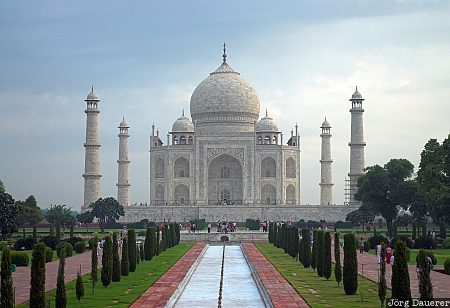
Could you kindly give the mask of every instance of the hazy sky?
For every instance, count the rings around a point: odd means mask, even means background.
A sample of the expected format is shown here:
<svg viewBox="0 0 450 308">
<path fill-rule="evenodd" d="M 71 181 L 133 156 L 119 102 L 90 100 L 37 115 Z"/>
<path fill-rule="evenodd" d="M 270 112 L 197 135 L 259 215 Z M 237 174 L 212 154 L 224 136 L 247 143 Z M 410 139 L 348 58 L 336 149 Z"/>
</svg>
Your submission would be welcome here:
<svg viewBox="0 0 450 308">
<path fill-rule="evenodd" d="M 349 170 L 350 98 L 356 84 L 364 98 L 364 117 L 366 166 L 385 163 L 392 158 L 407 158 L 417 167 L 424 144 L 432 137 L 442 141 L 450 132 L 450 1 L 406 1 L 371 0 L 352 1 L 201 1 L 0 1 L 0 178 L 15 199 L 24 199 L 32 193 L 42 208 L 53 204 L 66 204 L 78 210 L 83 201 L 84 142 L 86 117 L 84 100 L 92 84 L 100 98 L 102 196 L 116 196 L 118 142 L 117 127 L 123 116 L 131 127 L 129 145 L 132 202 L 148 202 L 148 139 L 153 121 L 160 130 L 163 140 L 183 108 L 188 112 L 190 96 L 197 85 L 221 64 L 222 43 L 227 42 L 228 63 L 255 87 L 261 99 L 261 116 L 267 108 L 287 137 L 297 121 L 301 137 L 301 203 L 318 204 L 319 198 L 320 164 L 320 126 L 326 115 L 332 126 L 332 142 L 334 202 L 344 202 L 344 180 Z"/>
</svg>

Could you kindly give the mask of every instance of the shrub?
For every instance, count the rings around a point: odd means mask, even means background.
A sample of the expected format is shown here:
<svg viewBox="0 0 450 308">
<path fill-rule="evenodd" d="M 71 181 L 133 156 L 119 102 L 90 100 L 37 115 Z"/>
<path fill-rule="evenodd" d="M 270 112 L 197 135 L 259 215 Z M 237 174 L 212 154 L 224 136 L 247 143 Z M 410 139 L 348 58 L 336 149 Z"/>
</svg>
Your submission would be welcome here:
<svg viewBox="0 0 450 308">
<path fill-rule="evenodd" d="M 407 261 L 406 262 L 406 257 L 405 244 L 401 241 L 397 241 L 394 252 L 394 264 L 392 268 L 391 284 L 392 288 L 392 298 L 399 300 L 411 300 L 410 280 Z"/>
<path fill-rule="evenodd" d="M 408 263 L 410 260 L 410 248 L 406 247 L 405 249 L 406 259 Z"/>
<path fill-rule="evenodd" d="M 363 242 L 364 246 L 364 250 L 365 252 L 369 252 L 370 248 L 370 243 L 369 241 L 365 241 Z"/>
<path fill-rule="evenodd" d="M 450 258 L 447 258 L 444 263 L 444 272 L 448 275 L 450 275 Z"/>
<path fill-rule="evenodd" d="M 448 249 L 449 247 L 450 249 L 450 238 L 448 238 L 443 241 L 444 248 Z"/>
<path fill-rule="evenodd" d="M 29 257 L 27 253 L 26 252 L 22 252 L 14 251 L 11 254 L 11 262 L 17 266 L 28 266 L 29 262 Z"/>
<path fill-rule="evenodd" d="M 64 279 L 65 273 L 64 275 L 65 269 L 65 260 L 66 252 L 65 247 L 62 247 L 59 257 L 59 265 L 57 275 L 57 283 L 55 301 L 55 307 L 60 308 L 65 308 L 67 304 L 67 298 Z"/>
<path fill-rule="evenodd" d="M 305 268 L 309 268 L 311 264 L 311 249 L 310 234 L 308 229 L 304 228 L 303 230 L 302 228 L 302 240 L 303 238 L 302 245 L 302 257 L 303 257 L 302 261 Z"/>
<path fill-rule="evenodd" d="M 408 236 L 402 235 L 400 236 L 398 236 L 393 239 L 392 238 L 391 244 L 391 248 L 395 247 L 395 243 L 400 240 L 404 242 L 407 248 L 413 248 L 413 242 Z"/>
<path fill-rule="evenodd" d="M 80 253 L 82 253 L 86 251 L 86 242 L 84 241 L 80 241 L 75 243 L 74 248 L 75 252 Z"/>
<path fill-rule="evenodd" d="M 317 244 L 317 261 L 316 265 L 317 269 L 317 273 L 319 277 L 323 277 L 324 275 L 324 262 L 325 258 L 324 253 L 325 253 L 324 246 L 324 232 L 320 229 L 317 233 L 317 240 L 316 238 Z"/>
<path fill-rule="evenodd" d="M 373 249 L 375 249 L 376 245 L 377 245 L 381 242 L 385 243 L 387 246 L 389 242 L 387 238 L 382 235 L 377 233 L 377 234 L 370 237 L 369 238 L 368 240 L 370 244 L 370 248 Z"/>
<path fill-rule="evenodd" d="M 358 287 L 358 276 L 357 267 L 358 267 L 356 251 L 355 243 L 356 243 L 354 234 L 349 233 L 344 236 L 344 257 L 343 278 L 344 290 L 346 295 L 355 295 Z"/>
<path fill-rule="evenodd" d="M 414 247 L 420 249 L 420 248 L 427 249 L 431 249 L 436 248 L 436 242 L 433 238 L 426 236 L 417 237 L 414 243 Z"/>
<path fill-rule="evenodd" d="M 66 242 L 60 242 L 57 246 L 56 248 L 57 256 L 60 257 L 60 253 L 63 248 L 65 248 L 66 252 L 66 256 L 72 256 L 73 252 L 73 247 L 70 243 Z"/>
<path fill-rule="evenodd" d="M 324 257 L 323 272 L 323 276 L 328 280 L 331 276 L 331 236 L 329 232 L 325 232 L 324 241 Z"/>
<path fill-rule="evenodd" d="M 314 271 L 316 269 L 317 265 L 317 230 L 314 230 L 313 233 L 313 243 L 311 257 L 311 267 Z"/>
<path fill-rule="evenodd" d="M 11 256 L 10 254 L 11 250 L 7 247 L 3 252 L 1 258 L 1 269 L 0 278 L 1 276 L 0 291 L 1 296 L 0 303 L 0 307 L 13 308 L 14 304 L 13 300 L 14 296 L 13 283 L 11 269 Z"/>
<path fill-rule="evenodd" d="M 102 263 L 101 276 L 101 280 L 104 287 L 106 287 L 111 283 L 112 277 L 113 262 L 112 251 L 112 242 L 111 235 L 110 237 L 109 235 L 105 237 L 105 240 L 103 248 Z"/>
<path fill-rule="evenodd" d="M 154 254 L 154 245 L 153 241 L 154 235 L 154 228 L 147 228 L 146 233 L 146 235 L 144 243 L 144 252 L 145 260 L 150 260 L 153 258 Z"/>
<path fill-rule="evenodd" d="M 140 230 L 142 231 L 138 231 L 138 236 L 145 236 L 146 235 L 146 231 Z"/>
<path fill-rule="evenodd" d="M 335 224 L 335 228 L 338 229 L 350 228 L 351 229 L 353 227 L 351 223 L 352 222 L 348 222 L 338 221 Z"/>
<path fill-rule="evenodd" d="M 386 275 L 386 247 L 383 243 L 381 244 L 380 267 L 378 283 L 378 296 L 380 300 L 382 308 L 386 297 L 387 290 Z"/>
<path fill-rule="evenodd" d="M 46 271 L 45 266 L 45 259 L 46 257 L 45 252 L 46 248 L 43 243 L 39 243 L 34 246 L 32 256 L 31 274 L 30 285 L 30 294 L 29 301 L 30 307 L 46 307 L 45 298 L 45 276 Z"/>
<path fill-rule="evenodd" d="M 197 219 L 191 222 L 196 224 L 196 230 L 203 230 L 207 228 L 207 224 L 204 218 L 200 219 Z"/>
<path fill-rule="evenodd" d="M 339 284 L 342 279 L 342 271 L 340 259 L 340 252 L 339 237 L 339 233 L 336 232 L 334 236 L 334 240 L 335 244 L 334 249 L 335 263 L 335 267 L 334 271 L 335 275 L 335 279 L 338 284 L 338 288 L 339 286 Z"/>
<path fill-rule="evenodd" d="M 3 251 L 7 246 L 8 248 L 8 242 L 6 241 L 0 241 L 0 251 Z"/>
<path fill-rule="evenodd" d="M 127 235 L 128 233 L 128 250 L 129 266 L 129 270 L 130 272 L 134 272 L 136 269 L 136 234 L 134 229 L 129 229 Z"/>
<path fill-rule="evenodd" d="M 21 238 L 17 240 L 14 244 L 14 250 L 32 250 L 35 243 L 33 237 L 28 237 L 24 238 Z"/>
<path fill-rule="evenodd" d="M 433 252 L 429 251 L 425 251 L 426 255 L 431 258 L 433 266 L 434 264 L 434 267 L 437 263 L 437 259 Z M 416 263 L 418 263 L 419 259 L 418 260 L 419 255 L 417 255 L 416 258 Z"/>
<path fill-rule="evenodd" d="M 85 292 L 82 277 L 80 273 L 80 271 L 77 272 L 76 289 L 76 297 L 80 303 L 81 298 L 83 297 Z"/>
<path fill-rule="evenodd" d="M 128 247 L 128 241 L 127 237 L 124 237 L 123 240 L 122 256 L 121 261 L 121 276 L 128 276 L 129 274 L 129 266 Z"/>
<path fill-rule="evenodd" d="M 91 259 L 91 275 L 90 273 L 92 287 L 93 289 L 93 294 L 94 292 L 96 283 L 98 279 L 98 265 L 97 246 L 98 244 L 97 239 L 98 238 L 94 237 L 92 242 Z"/>
<path fill-rule="evenodd" d="M 121 272 L 120 265 L 119 252 L 118 245 L 117 232 L 113 233 L 112 244 L 112 258 L 113 262 L 112 275 L 112 281 L 115 282 L 119 282 L 121 279 L 120 270 Z"/>
<path fill-rule="evenodd" d="M 58 245 L 60 241 L 56 236 L 52 235 L 49 235 L 40 240 L 40 242 L 42 242 L 48 247 L 53 248 L 51 249 L 56 250 L 56 246 Z"/>
<path fill-rule="evenodd" d="M 421 300 L 429 300 L 433 299 L 432 283 L 430 277 L 430 266 L 428 259 L 424 250 L 421 248 L 417 256 L 417 262 L 419 269 L 418 273 L 419 285 L 419 292 Z"/>
<path fill-rule="evenodd" d="M 52 262 L 54 253 L 53 249 L 49 248 L 51 247 L 46 247 L 45 250 L 45 261 L 46 263 L 51 262 Z"/>
<path fill-rule="evenodd" d="M 76 246 L 74 245 L 78 242 L 80 242 L 84 240 L 80 237 L 71 237 L 69 238 L 64 240 L 64 241 L 69 243 L 74 247 Z"/>
<path fill-rule="evenodd" d="M 259 230 L 260 228 L 260 220 L 257 220 L 248 218 L 247 217 L 245 226 L 250 230 Z"/>
</svg>

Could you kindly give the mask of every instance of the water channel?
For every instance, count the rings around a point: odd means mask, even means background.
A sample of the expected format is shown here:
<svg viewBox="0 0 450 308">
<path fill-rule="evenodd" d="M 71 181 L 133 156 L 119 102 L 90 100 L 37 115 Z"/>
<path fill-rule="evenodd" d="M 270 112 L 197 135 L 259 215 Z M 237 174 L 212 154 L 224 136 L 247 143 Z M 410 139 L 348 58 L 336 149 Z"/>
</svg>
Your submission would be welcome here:
<svg viewBox="0 0 450 308">
<path fill-rule="evenodd" d="M 177 291 L 168 303 L 168 307 L 265 307 L 270 306 L 264 298 L 264 292 L 258 286 L 254 278 L 240 245 L 226 245 L 223 261 L 223 278 L 221 275 L 223 251 L 224 245 L 207 245 L 197 261 L 188 273 Z M 220 288 L 220 284 L 221 278 L 223 279 L 222 288 Z"/>
</svg>

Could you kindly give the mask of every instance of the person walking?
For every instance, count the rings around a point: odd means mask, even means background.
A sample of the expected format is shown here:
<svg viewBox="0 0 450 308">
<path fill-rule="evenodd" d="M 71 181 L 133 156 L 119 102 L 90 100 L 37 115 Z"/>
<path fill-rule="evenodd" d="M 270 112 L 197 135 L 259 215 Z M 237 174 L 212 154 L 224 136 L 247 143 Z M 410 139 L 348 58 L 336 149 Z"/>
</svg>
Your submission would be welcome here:
<svg viewBox="0 0 450 308">
<path fill-rule="evenodd" d="M 209 224 L 208 222 L 208 233 L 212 232 L 211 231 L 211 227 L 212 227 L 210 222 Z"/>
<path fill-rule="evenodd" d="M 392 257 L 393 257 L 392 253 L 392 251 L 391 247 L 388 246 L 386 249 L 386 260 L 389 265 L 391 261 L 391 256 Z M 392 259 L 393 261 L 394 259 L 392 258 Z"/>
<path fill-rule="evenodd" d="M 381 252 L 382 246 L 381 248 L 381 243 L 379 243 L 376 247 L 376 251 L 377 261 L 379 265 L 381 261 Z"/>
<path fill-rule="evenodd" d="M 360 254 L 363 254 L 364 252 L 364 242 L 362 237 L 361 237 L 359 242 L 359 246 Z"/>
</svg>

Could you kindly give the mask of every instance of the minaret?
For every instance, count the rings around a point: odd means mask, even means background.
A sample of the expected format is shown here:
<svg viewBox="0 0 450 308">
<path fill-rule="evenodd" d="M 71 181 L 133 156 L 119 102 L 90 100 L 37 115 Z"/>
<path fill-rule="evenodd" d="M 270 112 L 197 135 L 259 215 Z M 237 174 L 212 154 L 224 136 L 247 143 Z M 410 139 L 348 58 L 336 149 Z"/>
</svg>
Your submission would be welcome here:
<svg viewBox="0 0 450 308">
<path fill-rule="evenodd" d="M 101 146 L 99 139 L 99 126 L 98 122 L 100 110 L 98 109 L 99 97 L 94 93 L 93 86 L 91 91 L 88 95 L 86 100 L 87 107 L 85 111 L 87 116 L 86 129 L 86 142 L 84 143 L 85 151 L 85 171 L 83 175 L 85 181 L 84 190 L 84 208 L 86 209 L 92 203 L 96 201 L 100 198 L 100 180 L 101 176 L 100 171 L 100 166 L 99 151 Z"/>
<path fill-rule="evenodd" d="M 351 141 L 349 142 L 350 150 L 350 171 L 348 175 L 349 177 L 349 203 L 352 204 L 358 202 L 353 198 L 357 191 L 357 182 L 359 177 L 363 174 L 363 170 L 365 166 L 364 157 L 364 148 L 367 144 L 364 142 L 363 127 L 363 115 L 364 109 L 361 107 L 364 100 L 356 87 L 356 90 L 349 101 L 351 101 L 352 107 L 350 110 L 351 116 Z"/>
<path fill-rule="evenodd" d="M 332 172 L 331 165 L 333 161 L 331 157 L 331 147 L 330 143 L 331 137 L 331 127 L 329 122 L 328 122 L 325 117 L 325 121 L 323 122 L 321 127 L 322 131 L 321 136 L 322 140 L 321 153 L 321 161 L 320 159 L 321 167 L 321 182 L 319 183 L 320 187 L 320 205 L 331 205 L 333 200 L 332 195 L 332 189 L 334 184 L 332 182 Z"/>
<path fill-rule="evenodd" d="M 128 138 L 129 136 L 128 131 L 129 127 L 123 117 L 123 119 L 119 126 L 119 159 L 117 160 L 118 166 L 118 181 L 117 185 L 118 189 L 117 201 L 124 206 L 130 206 L 130 188 L 131 184 L 129 182 L 129 166 L 130 162 L 128 158 Z"/>
</svg>

